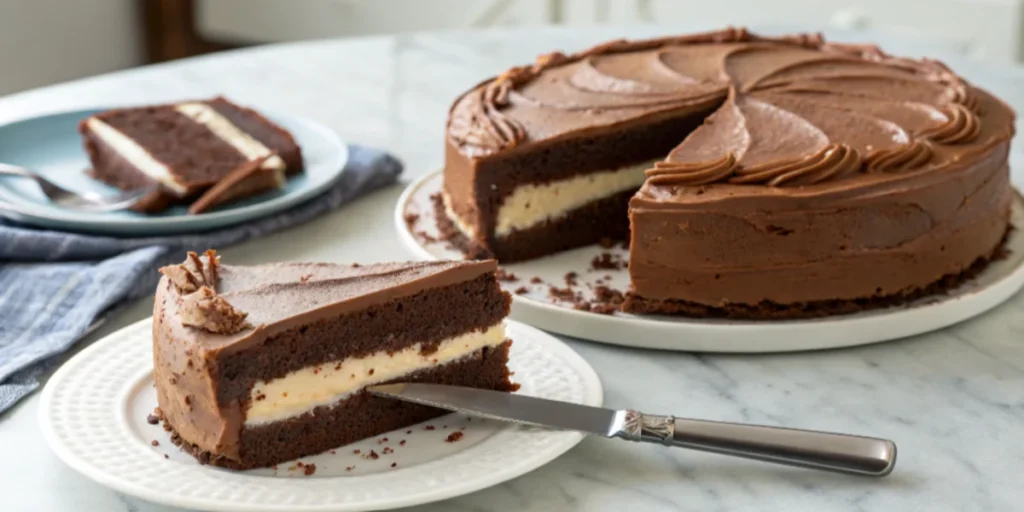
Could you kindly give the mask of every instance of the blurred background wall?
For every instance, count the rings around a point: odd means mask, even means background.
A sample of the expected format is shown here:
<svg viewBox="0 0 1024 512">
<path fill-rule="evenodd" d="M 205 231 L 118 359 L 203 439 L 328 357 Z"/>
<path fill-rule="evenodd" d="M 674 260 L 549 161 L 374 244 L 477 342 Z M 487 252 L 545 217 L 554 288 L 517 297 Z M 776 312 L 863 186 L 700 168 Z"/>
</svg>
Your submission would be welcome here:
<svg viewBox="0 0 1024 512">
<path fill-rule="evenodd" d="M 229 48 L 274 42 L 412 31 L 551 24 L 581 25 L 655 23 L 687 30 L 735 25 L 787 27 L 796 30 L 883 32 L 921 40 L 986 62 L 1019 62 L 1024 52 L 1024 0 L 0 0 L 0 94 L 148 63 L 160 62 Z"/>
</svg>

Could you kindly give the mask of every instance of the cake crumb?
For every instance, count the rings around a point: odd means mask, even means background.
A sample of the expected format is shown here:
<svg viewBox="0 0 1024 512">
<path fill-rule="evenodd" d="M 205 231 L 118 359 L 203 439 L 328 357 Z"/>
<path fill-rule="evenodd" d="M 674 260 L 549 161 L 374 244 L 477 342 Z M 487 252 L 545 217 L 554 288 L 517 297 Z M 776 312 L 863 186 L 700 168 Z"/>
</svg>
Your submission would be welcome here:
<svg viewBox="0 0 1024 512">
<path fill-rule="evenodd" d="M 361 264 L 357 263 L 352 263 L 352 268 L 357 268 L 361 267 Z"/>
<path fill-rule="evenodd" d="M 346 469 L 346 471 L 351 471 L 356 468 L 355 467 L 355 466 L 347 466 Z"/>
<path fill-rule="evenodd" d="M 495 273 L 495 277 L 500 281 L 504 281 L 510 283 L 515 282 L 520 280 L 515 274 L 503 268 L 499 268 Z"/>
<path fill-rule="evenodd" d="M 157 415 L 152 413 L 147 415 L 146 420 L 148 424 L 152 425 L 156 425 L 158 424 L 160 420 L 159 416 L 157 416 Z"/>
<path fill-rule="evenodd" d="M 595 288 L 595 299 L 592 305 L 591 311 L 601 314 L 611 314 L 620 310 L 625 299 L 624 294 L 620 291 L 603 285 Z"/>
<path fill-rule="evenodd" d="M 412 432 L 412 430 L 408 430 L 407 429 L 406 434 L 411 434 Z"/>
<path fill-rule="evenodd" d="M 496 271 L 496 277 L 498 281 L 513 282 L 518 281 L 518 277 L 513 273 L 507 271 L 501 268 Z"/>
<path fill-rule="evenodd" d="M 404 220 L 407 226 L 412 228 L 419 219 L 421 215 L 414 213 L 409 212 L 404 215 Z"/>
<path fill-rule="evenodd" d="M 264 393 L 260 392 L 256 395 L 255 400 L 257 401 L 261 401 L 265 399 L 266 397 L 266 395 Z"/>
<path fill-rule="evenodd" d="M 420 229 L 420 230 L 415 231 L 416 237 L 420 239 L 425 244 L 437 244 L 437 239 L 432 236 L 429 232 Z"/>
<path fill-rule="evenodd" d="M 400 446 L 405 446 L 406 444 L 406 440 L 401 440 L 399 443 Z"/>
<path fill-rule="evenodd" d="M 155 440 L 152 440 L 151 443 L 151 445 L 155 447 L 160 445 L 159 441 Z"/>
<path fill-rule="evenodd" d="M 367 456 L 369 459 L 375 460 L 379 458 L 379 454 L 378 454 L 373 450 L 371 450 Z"/>
<path fill-rule="evenodd" d="M 368 372 L 368 375 L 372 375 L 371 376 L 375 373 L 375 369 L 374 368 L 370 368 Z"/>
<path fill-rule="evenodd" d="M 397 463 L 393 462 L 390 466 L 391 468 L 395 468 L 397 465 Z"/>
<path fill-rule="evenodd" d="M 463 432 L 459 431 L 455 431 L 448 435 L 445 441 L 448 443 L 453 443 L 458 441 L 464 436 Z"/>
<path fill-rule="evenodd" d="M 377 444 L 387 443 L 388 442 L 388 438 L 386 437 L 382 438 L 377 440 Z"/>
<path fill-rule="evenodd" d="M 423 428 L 426 430 L 430 431 L 435 430 L 435 427 L 432 425 L 427 425 Z"/>
<path fill-rule="evenodd" d="M 311 279 L 312 275 L 313 274 L 305 274 L 300 277 L 300 283 L 305 284 Z"/>
<path fill-rule="evenodd" d="M 594 257 L 591 261 L 591 268 L 595 270 L 600 270 L 604 269 L 613 270 L 619 270 L 624 268 L 625 264 L 619 256 L 608 252 L 604 252 L 599 255 Z"/>
<path fill-rule="evenodd" d="M 341 364 L 340 362 L 336 364 L 334 368 L 335 371 L 339 371 L 341 369 L 342 363 Z"/>
<path fill-rule="evenodd" d="M 563 288 L 557 288 L 553 286 L 549 286 L 548 294 L 553 299 L 561 301 L 576 302 L 580 300 L 580 295 L 569 287 Z"/>
<path fill-rule="evenodd" d="M 362 450 L 356 449 L 351 453 L 356 454 L 360 454 Z"/>
<path fill-rule="evenodd" d="M 539 276 L 535 276 L 530 279 L 530 283 L 535 284 L 541 284 L 544 282 L 543 281 Z"/>
<path fill-rule="evenodd" d="M 389 454 L 393 453 L 394 450 L 390 447 L 386 447 L 382 450 L 382 454 L 386 455 Z"/>
<path fill-rule="evenodd" d="M 513 292 L 517 295 L 524 295 L 530 292 L 528 288 L 524 286 L 520 286 Z"/>
<path fill-rule="evenodd" d="M 313 475 L 316 471 L 317 468 L 315 464 L 308 464 L 304 466 L 303 471 L 305 476 L 309 476 Z"/>
<path fill-rule="evenodd" d="M 163 455 L 165 459 L 169 459 L 169 455 L 167 454 L 163 454 Z"/>
<path fill-rule="evenodd" d="M 566 281 L 567 286 L 576 286 L 578 283 L 577 278 L 579 274 L 573 271 L 569 271 L 571 272 L 566 273 L 564 277 L 565 283 Z"/>
<path fill-rule="evenodd" d="M 186 395 L 183 400 L 185 405 L 191 408 L 191 395 Z"/>
</svg>

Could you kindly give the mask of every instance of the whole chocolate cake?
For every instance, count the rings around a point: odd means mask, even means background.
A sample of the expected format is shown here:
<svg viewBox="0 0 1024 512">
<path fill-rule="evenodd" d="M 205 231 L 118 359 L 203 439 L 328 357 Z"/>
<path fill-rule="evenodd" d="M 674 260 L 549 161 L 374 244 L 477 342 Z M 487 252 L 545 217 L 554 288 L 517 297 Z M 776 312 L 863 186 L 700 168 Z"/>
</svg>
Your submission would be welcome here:
<svg viewBox="0 0 1024 512">
<path fill-rule="evenodd" d="M 471 257 L 495 257 L 506 263 L 533 258 L 611 238 L 629 238 L 631 288 L 624 311 L 757 318 L 815 316 L 885 305 L 944 289 L 980 267 L 998 251 L 1008 230 L 1012 194 L 1007 161 L 1015 114 L 1006 104 L 961 78 L 938 61 L 895 58 L 872 46 L 825 43 L 819 35 L 766 38 L 736 28 L 716 32 L 635 42 L 615 41 L 572 55 L 557 53 L 541 56 L 534 65 L 512 69 L 471 89 L 454 103 L 448 121 L 443 192 L 437 200 L 441 230 Z"/>
<path fill-rule="evenodd" d="M 281 263 L 250 267 L 222 265 L 212 250 L 201 256 L 191 253 L 183 264 L 164 267 L 155 298 L 153 331 L 154 375 L 161 417 L 173 434 L 171 439 L 205 463 L 239 469 L 268 466 L 317 453 L 445 414 L 442 410 L 376 397 L 362 391 L 366 386 L 397 381 L 423 381 L 506 391 L 514 390 L 507 365 L 510 342 L 505 336 L 503 320 L 509 312 L 510 298 L 497 284 L 495 261 L 372 264 L 364 266 L 308 263 Z"/>
</svg>

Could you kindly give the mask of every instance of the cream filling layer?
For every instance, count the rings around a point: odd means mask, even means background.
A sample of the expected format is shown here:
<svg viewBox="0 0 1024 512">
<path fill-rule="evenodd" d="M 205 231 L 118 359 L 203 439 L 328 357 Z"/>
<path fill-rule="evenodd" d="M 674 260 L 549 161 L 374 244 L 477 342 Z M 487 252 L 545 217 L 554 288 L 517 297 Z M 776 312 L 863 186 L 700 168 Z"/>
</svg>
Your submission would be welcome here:
<svg viewBox="0 0 1024 512">
<path fill-rule="evenodd" d="M 184 195 L 187 191 L 187 187 L 176 179 L 167 166 L 153 157 L 148 151 L 128 136 L 97 118 L 89 118 L 86 122 L 87 127 L 104 143 L 110 147 L 129 163 L 151 179 L 157 182 L 178 195 Z"/>
<path fill-rule="evenodd" d="M 283 160 L 270 149 L 235 125 L 225 117 L 219 114 L 215 109 L 204 103 L 183 103 L 175 106 L 175 110 L 207 128 L 218 137 L 233 147 L 249 161 L 264 158 L 261 168 L 272 172 L 279 188 L 285 184 L 285 177 L 284 173 L 286 166 Z"/>
<path fill-rule="evenodd" d="M 422 355 L 420 343 L 394 353 L 380 352 L 361 358 L 351 358 L 297 370 L 269 382 L 257 381 L 251 392 L 251 400 L 245 425 L 258 425 L 294 417 L 310 411 L 319 406 L 330 405 L 367 386 L 399 378 L 406 375 L 450 363 L 484 348 L 497 346 L 505 341 L 505 331 L 503 322 L 481 331 L 475 331 L 442 341 L 435 352 Z"/>
<path fill-rule="evenodd" d="M 653 166 L 653 161 L 640 164 L 607 171 L 590 173 L 539 185 L 533 184 L 522 185 L 513 190 L 512 194 L 506 197 L 497 214 L 495 232 L 496 237 L 504 237 L 515 231 L 520 231 L 563 216 L 576 209 L 598 200 L 641 186 L 645 178 L 645 170 Z"/>
</svg>

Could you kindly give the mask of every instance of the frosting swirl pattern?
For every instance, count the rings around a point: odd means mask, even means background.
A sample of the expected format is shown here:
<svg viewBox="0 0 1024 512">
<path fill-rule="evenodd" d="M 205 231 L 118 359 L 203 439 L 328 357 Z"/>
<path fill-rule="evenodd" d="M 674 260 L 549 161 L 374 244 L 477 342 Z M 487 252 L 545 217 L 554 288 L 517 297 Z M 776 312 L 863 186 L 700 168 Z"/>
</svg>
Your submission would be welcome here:
<svg viewBox="0 0 1024 512">
<path fill-rule="evenodd" d="M 772 38 L 757 36 L 742 29 L 732 28 L 717 32 L 636 42 L 613 41 L 573 55 L 554 53 L 540 57 L 534 65 L 514 69 L 471 90 L 455 103 L 449 117 L 448 139 L 462 154 L 479 159 L 522 144 L 539 143 L 584 130 L 606 128 L 651 117 L 715 111 L 660 163 L 647 172 L 648 184 L 672 187 L 717 184 L 733 186 L 805 186 L 848 179 L 860 174 L 893 173 L 940 166 L 956 158 L 950 147 L 978 142 L 983 135 L 979 97 L 973 87 L 938 61 L 891 57 L 873 45 L 826 44 L 818 34 Z"/>
</svg>

